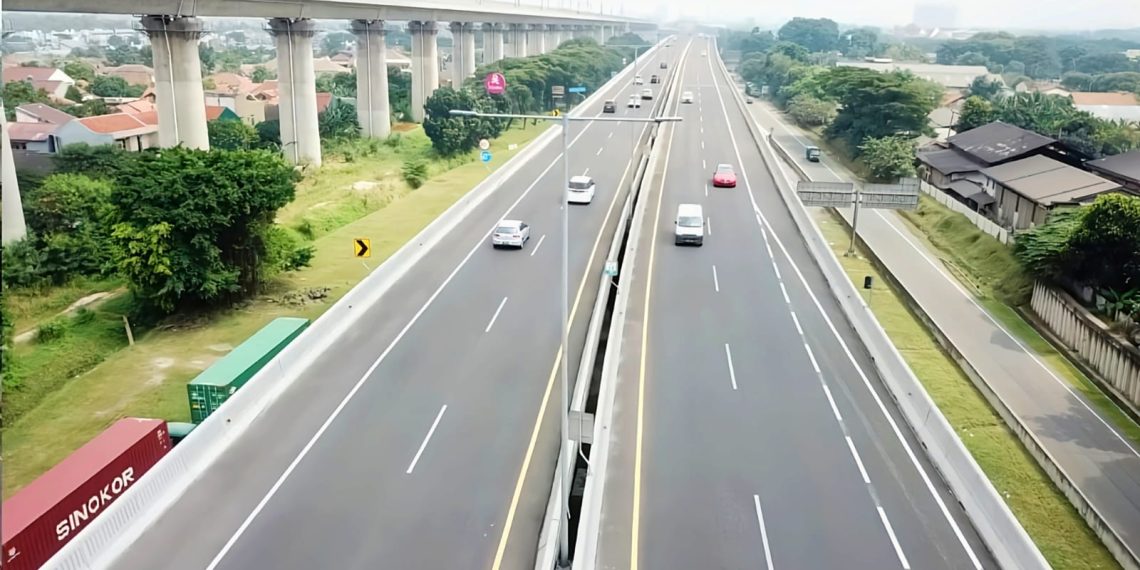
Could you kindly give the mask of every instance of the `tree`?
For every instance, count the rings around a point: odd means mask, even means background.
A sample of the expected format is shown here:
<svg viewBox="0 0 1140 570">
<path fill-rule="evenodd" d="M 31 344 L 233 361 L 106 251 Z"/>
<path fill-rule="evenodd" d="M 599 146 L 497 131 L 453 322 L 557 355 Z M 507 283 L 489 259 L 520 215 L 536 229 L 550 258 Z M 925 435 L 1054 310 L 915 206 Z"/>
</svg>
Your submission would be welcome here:
<svg viewBox="0 0 1140 570">
<path fill-rule="evenodd" d="M 801 94 L 791 99 L 788 103 L 787 108 L 788 112 L 797 123 L 807 126 L 824 126 L 834 119 L 837 113 L 835 103 L 823 100 L 808 94 Z"/>
<path fill-rule="evenodd" d="M 119 171 L 111 198 L 114 209 L 111 244 L 119 272 L 127 279 L 136 298 L 149 310 L 164 315 L 178 310 L 209 308 L 259 291 L 267 274 L 266 260 L 290 256 L 267 250 L 277 210 L 293 200 L 298 175 L 278 154 L 266 151 L 203 151 L 178 147 L 155 153 L 142 153 Z"/>
<path fill-rule="evenodd" d="M 879 44 L 877 31 L 873 28 L 859 28 L 848 31 L 844 35 L 844 42 L 843 52 L 847 57 L 860 58 L 876 55 L 881 52 L 882 46 Z"/>
<path fill-rule="evenodd" d="M 964 101 L 956 128 L 957 132 L 963 132 L 987 124 L 996 120 L 996 114 L 992 104 L 987 100 L 978 96 L 971 96 Z"/>
<path fill-rule="evenodd" d="M 360 130 L 355 105 L 346 102 L 341 99 L 334 98 L 326 109 L 318 117 L 320 137 L 324 140 L 354 138 L 359 136 Z"/>
<path fill-rule="evenodd" d="M 742 58 L 746 58 L 751 54 L 762 54 L 766 52 L 777 43 L 775 35 L 770 31 L 766 31 L 762 32 L 756 31 L 742 38 L 739 44 L 739 48 Z"/>
<path fill-rule="evenodd" d="M 216 66 L 217 52 L 207 44 L 203 42 L 198 42 L 198 49 L 200 61 L 201 71 L 202 75 L 207 75 L 213 72 Z"/>
<path fill-rule="evenodd" d="M 63 64 L 62 71 L 70 77 L 77 81 L 81 80 L 90 83 L 94 81 L 95 77 L 95 70 L 93 66 L 80 60 L 69 60 Z"/>
<path fill-rule="evenodd" d="M 98 275 L 106 269 L 110 259 L 107 252 L 108 222 L 111 212 L 110 204 L 111 184 L 106 180 L 97 180 L 81 174 L 63 173 L 49 176 L 24 196 L 25 213 L 29 229 L 29 240 L 40 255 L 37 272 L 41 278 L 53 284 L 60 284 L 77 275 Z"/>
<path fill-rule="evenodd" d="M 411 81 L 411 74 L 394 67 L 388 67 L 389 98 L 392 114 L 397 120 L 411 115 L 410 103 Z"/>
<path fill-rule="evenodd" d="M 995 99 L 1001 91 L 1003 87 L 1002 83 L 996 80 L 991 79 L 986 76 L 979 76 L 973 80 L 968 90 L 971 96 L 977 96 L 989 100 Z"/>
<path fill-rule="evenodd" d="M 45 90 L 35 88 L 30 81 L 12 81 L 3 85 L 1 98 L 5 106 L 5 112 L 9 121 L 15 120 L 15 107 L 28 103 L 43 103 L 47 104 L 51 102 L 49 96 Z"/>
<path fill-rule="evenodd" d="M 1091 90 L 1104 92 L 1111 91 L 1128 91 L 1140 94 L 1140 73 L 1136 72 L 1122 72 L 1120 73 L 1112 73 L 1096 76 L 1093 79 Z"/>
<path fill-rule="evenodd" d="M 915 176 L 914 162 L 915 158 L 915 148 L 913 140 L 900 136 L 889 136 L 878 138 L 867 138 L 860 147 L 862 160 L 867 167 L 875 181 L 893 181 L 900 178 Z"/>
<path fill-rule="evenodd" d="M 125 38 L 117 35 L 113 35 L 108 38 L 108 46 L 114 48 L 127 46 L 129 45 Z"/>
<path fill-rule="evenodd" d="M 1105 289 L 1124 291 L 1140 286 L 1140 231 L 1140 198 L 1121 194 L 1107 194 L 1099 197 L 1085 211 L 1079 226 L 1069 239 L 1069 244 L 1075 264 L 1076 277 L 1083 281 Z"/>
<path fill-rule="evenodd" d="M 839 34 L 838 24 L 832 20 L 824 18 L 820 19 L 813 19 L 796 17 L 781 27 L 778 33 L 780 40 L 793 42 L 802 46 L 812 52 L 830 51 L 837 47 Z"/>
<path fill-rule="evenodd" d="M 107 50 L 105 56 L 109 64 L 113 66 L 119 66 L 127 64 L 141 64 L 152 65 L 153 56 L 151 47 L 147 45 L 140 48 L 135 48 L 124 44 Z"/>
<path fill-rule="evenodd" d="M 83 102 L 79 104 L 68 107 L 65 111 L 78 118 L 109 114 L 113 111 L 110 106 L 102 99 L 95 98 Z"/>
<path fill-rule="evenodd" d="M 924 51 L 917 47 L 909 44 L 890 44 L 884 51 L 884 56 L 898 62 L 912 62 L 925 63 L 928 59 Z"/>
<path fill-rule="evenodd" d="M 321 41 L 321 51 L 323 55 L 328 56 L 334 55 L 339 52 L 347 49 L 350 44 L 355 42 L 355 36 L 351 33 L 340 31 L 328 33 Z"/>
<path fill-rule="evenodd" d="M 254 126 L 258 137 L 257 148 L 281 148 L 280 129 L 280 122 L 277 120 L 269 120 L 258 123 Z"/>
<path fill-rule="evenodd" d="M 1074 91 L 1090 91 L 1093 84 L 1093 76 L 1081 72 L 1071 71 L 1065 73 L 1062 77 L 1061 84 L 1067 89 Z"/>
<path fill-rule="evenodd" d="M 425 117 L 423 125 L 425 134 L 431 139 L 433 148 L 442 156 L 452 156 L 474 149 L 480 137 L 473 134 L 479 127 L 479 122 L 485 120 L 475 117 L 458 117 L 450 115 L 450 110 L 455 109 L 471 110 L 475 108 L 474 97 L 466 91 L 456 91 L 447 86 L 437 90 L 425 103 Z"/>
<path fill-rule="evenodd" d="M 828 137 L 845 139 L 851 146 L 858 147 L 868 138 L 878 138 L 898 134 L 914 136 L 931 132 L 927 115 L 935 108 L 937 102 L 932 95 L 933 90 L 928 83 L 906 74 L 894 73 L 886 74 L 858 68 L 832 68 L 832 72 L 841 78 L 830 87 L 840 104 L 840 111 L 827 130 Z"/>
<path fill-rule="evenodd" d="M 137 158 L 139 154 L 129 152 L 116 145 L 104 145 L 92 146 L 84 143 L 65 145 L 54 158 L 57 172 L 62 173 L 82 174 L 95 179 L 113 180 L 120 169 L 129 162 Z"/>
<path fill-rule="evenodd" d="M 265 66 L 257 65 L 254 69 L 251 75 L 251 80 L 255 83 L 263 83 L 268 80 L 272 79 L 276 79 L 276 72 L 268 70 Z"/>
<path fill-rule="evenodd" d="M 207 122 L 210 149 L 237 150 L 248 150 L 256 147 L 259 141 L 259 136 L 254 127 L 239 120 L 218 119 Z"/>
<path fill-rule="evenodd" d="M 126 82 L 122 77 L 115 76 L 98 75 L 92 83 L 90 89 L 92 94 L 101 97 L 138 97 L 145 91 L 145 87 L 138 85 L 132 85 Z"/>
<path fill-rule="evenodd" d="M 81 103 L 83 99 L 83 95 L 81 91 L 74 85 L 69 85 L 64 98 L 77 103 Z"/>
<path fill-rule="evenodd" d="M 987 66 L 990 64 L 990 60 L 983 54 L 976 52 L 967 52 L 955 58 L 954 65 L 981 66 Z"/>
<path fill-rule="evenodd" d="M 1016 233 L 1012 251 L 1021 264 L 1030 274 L 1049 279 L 1055 279 L 1066 277 L 1072 266 L 1073 261 L 1069 241 L 1080 225 L 1085 211 L 1084 207 L 1059 210 L 1050 215 L 1045 224 Z"/>
<path fill-rule="evenodd" d="M 1127 56 L 1122 53 L 1095 53 L 1081 56 L 1075 59 L 1074 64 L 1074 70 L 1085 73 L 1092 74 L 1099 74 L 1123 72 L 1136 71 L 1137 67 Z"/>
</svg>

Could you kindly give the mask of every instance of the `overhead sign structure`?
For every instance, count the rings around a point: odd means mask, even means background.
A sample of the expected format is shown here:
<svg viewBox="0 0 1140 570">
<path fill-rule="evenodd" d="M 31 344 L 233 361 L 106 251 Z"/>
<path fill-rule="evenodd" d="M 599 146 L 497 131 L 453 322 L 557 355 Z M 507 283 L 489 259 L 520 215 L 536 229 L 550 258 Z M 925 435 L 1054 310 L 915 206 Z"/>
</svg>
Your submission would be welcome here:
<svg viewBox="0 0 1140 570">
<path fill-rule="evenodd" d="M 553 98 L 563 98 L 565 94 L 565 86 L 557 85 L 551 87 L 551 93 Z"/>
<path fill-rule="evenodd" d="M 855 200 L 855 192 L 854 185 L 849 182 L 828 182 L 798 181 L 796 192 L 804 206 L 815 207 L 828 207 L 841 208 L 853 206 Z"/>
<path fill-rule="evenodd" d="M 575 93 L 580 94 L 586 93 L 587 90 L 585 86 L 574 86 L 576 87 L 571 87 L 567 90 L 571 93 Z"/>
<path fill-rule="evenodd" d="M 480 156 L 482 163 L 487 163 L 491 161 L 492 157 L 492 153 L 487 150 L 482 150 Z"/>
<path fill-rule="evenodd" d="M 507 85 L 504 75 L 499 72 L 491 72 L 484 78 L 484 84 L 486 92 L 491 95 L 500 95 L 504 93 Z"/>
<path fill-rule="evenodd" d="M 371 256 L 370 238 L 356 238 L 354 241 L 354 255 L 358 258 L 370 258 Z"/>
<path fill-rule="evenodd" d="M 912 210 L 917 208 L 919 201 L 919 184 L 917 178 L 903 178 L 896 184 L 865 184 L 860 192 L 860 206 L 865 208 L 884 209 L 899 209 Z"/>
</svg>

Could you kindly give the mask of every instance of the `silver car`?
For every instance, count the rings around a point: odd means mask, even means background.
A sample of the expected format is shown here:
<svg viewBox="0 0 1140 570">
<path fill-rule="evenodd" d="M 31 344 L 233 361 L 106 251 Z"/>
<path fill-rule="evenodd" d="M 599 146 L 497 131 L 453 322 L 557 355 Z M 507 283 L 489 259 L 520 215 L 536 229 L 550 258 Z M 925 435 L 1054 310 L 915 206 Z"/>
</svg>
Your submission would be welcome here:
<svg viewBox="0 0 1140 570">
<path fill-rule="evenodd" d="M 493 247 L 497 248 L 504 247 L 511 247 L 522 248 L 529 239 L 530 235 L 530 228 L 528 224 L 517 220 L 501 220 L 492 233 L 491 239 Z"/>
</svg>

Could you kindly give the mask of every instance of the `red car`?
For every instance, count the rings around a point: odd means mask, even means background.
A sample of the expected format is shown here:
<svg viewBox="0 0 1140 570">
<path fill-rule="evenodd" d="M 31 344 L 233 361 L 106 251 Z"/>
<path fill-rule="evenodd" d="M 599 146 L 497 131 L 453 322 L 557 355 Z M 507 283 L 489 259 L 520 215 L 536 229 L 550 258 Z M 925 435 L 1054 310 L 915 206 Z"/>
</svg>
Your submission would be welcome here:
<svg viewBox="0 0 1140 570">
<path fill-rule="evenodd" d="M 714 187 L 736 187 L 737 184 L 736 175 L 732 166 L 728 164 L 719 164 L 716 169 L 713 175 L 713 183 Z"/>
</svg>

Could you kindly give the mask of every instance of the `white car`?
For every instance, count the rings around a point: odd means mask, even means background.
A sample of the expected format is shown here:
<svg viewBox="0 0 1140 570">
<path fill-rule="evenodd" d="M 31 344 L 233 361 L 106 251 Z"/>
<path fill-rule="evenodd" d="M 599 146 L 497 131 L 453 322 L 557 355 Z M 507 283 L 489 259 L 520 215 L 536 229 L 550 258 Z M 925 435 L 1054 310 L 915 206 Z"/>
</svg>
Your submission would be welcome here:
<svg viewBox="0 0 1140 570">
<path fill-rule="evenodd" d="M 595 193 L 596 183 L 590 176 L 575 176 L 570 179 L 568 185 L 568 195 L 567 199 L 569 203 L 580 204 L 587 204 L 591 203 Z"/>
<path fill-rule="evenodd" d="M 636 95 L 632 95 L 629 99 L 627 105 L 628 108 L 641 108 L 641 99 Z"/>
<path fill-rule="evenodd" d="M 491 237 L 492 244 L 494 248 L 507 247 L 516 247 L 521 249 L 529 239 L 530 235 L 530 227 L 526 223 L 516 220 L 501 220 L 494 230 Z"/>
<path fill-rule="evenodd" d="M 652 89 L 647 88 L 642 90 L 640 95 L 642 99 L 646 100 L 650 100 L 653 98 L 653 94 Z"/>
<path fill-rule="evenodd" d="M 641 75 L 635 75 L 634 81 L 634 85 L 643 85 L 643 79 Z"/>
<path fill-rule="evenodd" d="M 701 54 L 702 57 L 706 57 L 707 56 L 707 52 L 706 51 L 702 51 Z"/>
<path fill-rule="evenodd" d="M 686 91 L 682 93 L 681 100 L 682 103 L 693 103 L 693 95 L 691 91 Z"/>
</svg>

